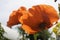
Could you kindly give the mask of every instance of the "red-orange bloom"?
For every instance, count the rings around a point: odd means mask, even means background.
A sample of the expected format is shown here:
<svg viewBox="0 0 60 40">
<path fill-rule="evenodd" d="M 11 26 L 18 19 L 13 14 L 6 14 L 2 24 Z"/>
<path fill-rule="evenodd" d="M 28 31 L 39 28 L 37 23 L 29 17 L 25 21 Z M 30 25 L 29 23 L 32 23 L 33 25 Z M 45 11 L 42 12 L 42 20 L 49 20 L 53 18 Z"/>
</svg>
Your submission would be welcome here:
<svg viewBox="0 0 60 40">
<path fill-rule="evenodd" d="M 29 8 L 27 11 L 25 7 L 22 7 L 18 10 L 13 13 L 12 12 L 12 16 L 11 14 L 8 22 L 7 21 L 7 26 L 11 26 L 15 25 L 19 23 L 23 24 L 22 25 L 23 30 L 24 30 L 29 34 L 33 34 L 42 30 L 43 29 L 47 29 L 51 27 L 53 23 L 57 21 L 59 18 L 56 11 L 52 6 L 48 5 L 35 5 L 37 6 L 32 6 L 32 8 Z"/>
</svg>

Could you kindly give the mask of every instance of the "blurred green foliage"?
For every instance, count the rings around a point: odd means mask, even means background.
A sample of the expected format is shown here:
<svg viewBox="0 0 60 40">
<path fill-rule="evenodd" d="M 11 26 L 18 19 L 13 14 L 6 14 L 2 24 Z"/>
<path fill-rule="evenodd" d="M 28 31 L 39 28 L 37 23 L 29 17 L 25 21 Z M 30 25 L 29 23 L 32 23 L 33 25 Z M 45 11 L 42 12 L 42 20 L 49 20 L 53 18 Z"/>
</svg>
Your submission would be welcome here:
<svg viewBox="0 0 60 40">
<path fill-rule="evenodd" d="M 1 22 L 0 24 L 0 40 L 9 40 L 9 39 L 3 36 L 4 32 L 5 32 L 3 28 L 1 26 Z"/>
<path fill-rule="evenodd" d="M 36 40 L 37 40 L 37 36 L 38 38 L 39 39 L 44 40 L 48 40 L 49 37 L 50 39 L 51 33 L 50 34 L 48 30 L 44 30 L 40 32 L 39 32 L 34 35 L 35 39 Z"/>
<path fill-rule="evenodd" d="M 33 35 L 32 35 L 34 38 L 34 40 L 41 40 L 39 39 L 44 40 L 49 40 L 47 39 L 51 37 L 51 33 L 47 30 L 43 30 L 40 32 L 36 33 Z M 21 33 L 23 37 L 22 40 L 27 40 L 28 37 L 30 39 L 31 36 L 27 35 L 27 33 L 24 33 L 23 29 L 22 29 L 18 27 L 18 29 L 21 36 Z M 25 35 L 27 36 L 24 36 Z"/>
<path fill-rule="evenodd" d="M 53 28 L 53 32 L 57 35 L 60 35 L 60 22 L 58 22 L 56 26 Z"/>
</svg>

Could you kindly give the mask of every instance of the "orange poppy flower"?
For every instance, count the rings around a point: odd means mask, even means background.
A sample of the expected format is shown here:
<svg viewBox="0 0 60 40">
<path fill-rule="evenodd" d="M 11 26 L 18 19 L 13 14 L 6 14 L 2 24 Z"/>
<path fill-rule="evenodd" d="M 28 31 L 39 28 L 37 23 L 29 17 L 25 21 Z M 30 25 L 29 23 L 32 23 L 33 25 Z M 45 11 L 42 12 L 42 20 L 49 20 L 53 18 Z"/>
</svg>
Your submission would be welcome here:
<svg viewBox="0 0 60 40">
<path fill-rule="evenodd" d="M 12 27 L 14 25 L 20 24 L 20 22 L 18 20 L 18 15 L 20 17 L 24 14 L 20 13 L 23 12 L 21 11 L 25 9 L 25 7 L 24 7 L 19 8 L 18 10 L 15 10 L 10 14 L 9 19 L 7 23 L 7 26 Z M 20 9 L 22 8 L 22 10 Z"/>
<path fill-rule="evenodd" d="M 12 17 L 8 19 L 10 20 L 7 22 L 8 27 L 9 26 L 10 26 L 20 23 L 22 24 L 23 31 L 24 30 L 29 34 L 33 34 L 40 31 L 44 29 L 47 29 L 51 27 L 53 23 L 57 21 L 59 18 L 56 11 L 52 6 L 48 5 L 35 5 L 37 6 L 32 6 L 32 8 L 29 8 L 27 11 L 25 7 L 21 7 L 20 9 L 15 12 L 17 13 L 12 13 L 12 15 L 9 15 Z M 14 19 L 14 17 L 15 17 L 15 18 Z"/>
</svg>

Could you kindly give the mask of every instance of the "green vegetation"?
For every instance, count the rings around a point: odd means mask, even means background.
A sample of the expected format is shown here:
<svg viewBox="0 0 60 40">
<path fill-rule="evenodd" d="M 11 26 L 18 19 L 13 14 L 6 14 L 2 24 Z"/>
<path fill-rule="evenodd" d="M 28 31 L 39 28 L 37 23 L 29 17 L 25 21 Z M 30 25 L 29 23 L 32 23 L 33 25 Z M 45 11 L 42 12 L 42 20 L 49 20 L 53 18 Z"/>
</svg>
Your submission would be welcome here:
<svg viewBox="0 0 60 40">
<path fill-rule="evenodd" d="M 56 35 L 60 35 L 60 22 L 58 23 L 57 24 L 53 29 L 53 31 Z"/>
<path fill-rule="evenodd" d="M 4 32 L 5 32 L 3 28 L 1 26 L 1 22 L 0 24 L 0 40 L 9 40 L 9 39 L 3 36 Z"/>
<path fill-rule="evenodd" d="M 48 30 L 43 30 L 44 31 L 38 32 L 37 34 L 34 35 L 35 38 L 35 40 L 37 40 L 37 38 L 42 40 L 48 40 L 48 38 L 50 38 L 51 35 L 51 33 L 50 34 Z M 38 37 L 36 38 L 36 37 Z"/>
<path fill-rule="evenodd" d="M 51 32 L 50 34 L 48 30 L 42 30 L 42 31 L 35 34 L 34 35 L 27 35 L 23 30 L 22 28 L 21 30 L 18 26 L 18 30 L 21 36 L 22 35 L 23 36 L 21 40 L 27 40 L 28 37 L 29 39 L 33 36 L 33 39 L 31 39 L 32 40 L 34 39 L 35 40 L 41 39 L 42 40 L 49 40 L 47 39 L 51 37 Z M 24 36 L 25 35 L 27 36 Z"/>
</svg>

